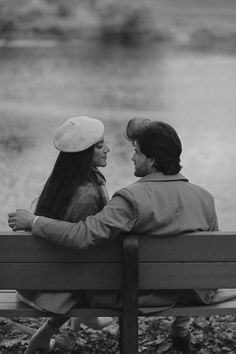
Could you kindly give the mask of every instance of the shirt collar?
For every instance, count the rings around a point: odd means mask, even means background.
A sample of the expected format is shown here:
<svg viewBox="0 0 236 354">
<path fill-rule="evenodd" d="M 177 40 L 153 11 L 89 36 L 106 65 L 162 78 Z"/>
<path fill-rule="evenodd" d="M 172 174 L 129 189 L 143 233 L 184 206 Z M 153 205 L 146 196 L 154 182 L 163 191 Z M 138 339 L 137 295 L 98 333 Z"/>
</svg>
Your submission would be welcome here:
<svg viewBox="0 0 236 354">
<path fill-rule="evenodd" d="M 164 175 L 163 173 L 159 172 L 153 172 L 149 174 L 138 180 L 137 183 L 146 182 L 160 182 L 177 181 L 184 181 L 188 182 L 188 179 L 181 174 L 179 173 L 175 175 Z"/>
</svg>

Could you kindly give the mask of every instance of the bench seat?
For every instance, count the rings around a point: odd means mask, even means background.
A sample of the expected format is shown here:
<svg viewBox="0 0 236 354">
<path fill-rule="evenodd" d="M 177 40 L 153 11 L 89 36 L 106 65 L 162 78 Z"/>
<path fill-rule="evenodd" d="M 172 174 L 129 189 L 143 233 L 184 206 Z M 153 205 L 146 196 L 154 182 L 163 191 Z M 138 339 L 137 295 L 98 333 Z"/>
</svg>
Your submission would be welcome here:
<svg viewBox="0 0 236 354">
<path fill-rule="evenodd" d="M 150 308 L 153 312 L 157 311 L 160 316 L 202 316 L 206 317 L 216 315 L 236 315 L 236 300 L 232 300 L 220 304 L 208 305 L 200 305 L 182 306 L 178 305 L 165 311 L 161 312 L 161 307 Z M 25 304 L 17 299 L 15 291 L 0 291 L 0 316 L 5 317 L 49 317 L 53 314 L 49 312 L 42 312 L 35 309 Z M 121 311 L 117 309 L 107 308 L 88 308 L 75 308 L 69 312 L 70 317 L 103 316 L 119 317 L 121 315 Z M 144 309 L 140 308 L 140 315 Z"/>
<path fill-rule="evenodd" d="M 17 299 L 15 291 L 0 291 L 0 316 L 5 317 L 47 317 L 54 316 L 56 315 L 46 311 L 39 311 L 22 302 Z M 70 317 L 79 317 L 94 316 L 96 317 L 103 316 L 120 317 L 120 310 L 105 308 L 75 308 L 69 313 Z"/>
</svg>

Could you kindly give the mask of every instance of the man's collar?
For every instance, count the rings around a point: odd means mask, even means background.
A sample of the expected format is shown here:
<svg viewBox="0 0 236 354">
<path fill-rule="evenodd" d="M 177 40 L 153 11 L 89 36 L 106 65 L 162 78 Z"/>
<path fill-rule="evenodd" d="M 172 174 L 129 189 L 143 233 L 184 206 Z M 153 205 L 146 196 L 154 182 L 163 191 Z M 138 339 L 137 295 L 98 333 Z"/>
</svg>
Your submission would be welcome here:
<svg viewBox="0 0 236 354">
<path fill-rule="evenodd" d="M 137 181 L 137 183 L 146 182 L 160 182 L 177 181 L 184 181 L 188 182 L 188 179 L 179 173 L 175 175 L 164 175 L 163 173 L 159 172 L 153 172 L 143 177 Z"/>
</svg>

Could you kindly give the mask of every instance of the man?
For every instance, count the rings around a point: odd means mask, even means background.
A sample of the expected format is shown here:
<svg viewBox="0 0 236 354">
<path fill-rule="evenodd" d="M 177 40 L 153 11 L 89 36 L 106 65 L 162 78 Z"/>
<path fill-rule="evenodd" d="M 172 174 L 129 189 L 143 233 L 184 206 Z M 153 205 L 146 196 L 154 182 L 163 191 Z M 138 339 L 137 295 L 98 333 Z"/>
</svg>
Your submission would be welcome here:
<svg viewBox="0 0 236 354">
<path fill-rule="evenodd" d="M 32 230 L 33 234 L 59 244 L 80 249 L 93 245 L 103 239 L 108 239 L 116 236 L 122 232 L 131 232 L 150 235 L 162 235 L 175 234 L 200 230 L 218 230 L 218 225 L 213 198 L 207 191 L 200 187 L 189 183 L 185 177 L 179 173 L 181 169 L 180 160 L 182 149 L 180 140 L 176 132 L 170 125 L 163 122 L 134 118 L 127 124 L 126 136 L 133 144 L 135 152 L 132 158 L 135 168 L 134 174 L 142 179 L 116 192 L 111 200 L 103 210 L 94 216 L 87 217 L 85 221 L 81 221 L 76 224 L 54 220 L 40 216 L 36 216 L 25 210 L 19 210 L 9 213 L 9 225 L 14 231 L 21 230 Z M 177 317 L 172 326 L 172 336 L 175 347 L 183 353 L 191 353 L 189 322 L 188 317 Z M 214 290 L 204 291 L 194 290 L 187 294 L 182 293 L 180 298 L 176 299 L 176 295 L 164 293 L 163 304 L 169 305 L 179 301 L 191 301 L 209 303 L 216 294 Z"/>
</svg>

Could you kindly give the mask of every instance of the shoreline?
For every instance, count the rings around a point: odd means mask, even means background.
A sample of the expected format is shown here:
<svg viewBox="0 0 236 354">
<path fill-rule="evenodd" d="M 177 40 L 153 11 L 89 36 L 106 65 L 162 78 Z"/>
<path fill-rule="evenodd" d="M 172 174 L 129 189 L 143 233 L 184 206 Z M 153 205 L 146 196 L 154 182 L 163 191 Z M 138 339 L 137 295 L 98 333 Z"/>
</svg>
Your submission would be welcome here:
<svg viewBox="0 0 236 354">
<path fill-rule="evenodd" d="M 15 49 L 47 48 L 72 47 L 76 48 L 82 45 L 90 46 L 91 45 L 112 47 L 116 48 L 139 49 L 146 48 L 149 46 L 154 46 L 159 47 L 164 50 L 168 50 L 176 52 L 186 52 L 190 51 L 194 52 L 211 53 L 219 53 L 227 55 L 236 55 L 236 33 L 233 37 L 230 33 L 228 36 L 208 36 L 207 33 L 205 37 L 203 32 L 200 36 L 192 36 L 187 33 L 181 33 L 172 37 L 160 40 L 150 39 L 146 42 L 142 41 L 140 43 L 132 44 L 124 44 L 118 41 L 110 42 L 105 42 L 98 38 L 75 38 L 63 39 L 52 37 L 43 38 L 41 37 L 29 38 L 25 37 L 11 38 L 0 38 L 0 49 Z"/>
<path fill-rule="evenodd" d="M 106 45 L 113 45 L 126 47 L 133 46 L 140 46 L 151 44 L 156 44 L 167 47 L 196 48 L 219 47 L 228 50 L 236 50 L 236 26 L 235 21 L 236 9 L 235 0 L 225 0 L 223 5 L 221 0 L 206 0 L 202 2 L 195 0 L 160 0 L 157 5 L 154 0 L 148 1 L 146 5 L 141 1 L 130 1 L 130 6 L 118 5 L 114 0 L 110 2 L 102 0 L 98 2 L 84 1 L 78 3 L 74 0 L 67 3 L 23 0 L 20 7 L 16 8 L 13 0 L 8 0 L 7 6 L 0 5 L 2 12 L 0 19 L 0 47 L 53 47 L 61 45 L 74 46 L 81 42 L 87 41 L 100 43 Z"/>
<path fill-rule="evenodd" d="M 163 48 L 178 50 L 207 50 L 211 51 L 218 50 L 232 53 L 236 53 L 236 25 L 225 28 L 210 26 L 205 26 L 202 24 L 192 26 L 186 25 L 180 26 L 172 24 L 168 27 L 164 26 L 160 24 L 159 28 L 155 28 L 148 32 L 135 32 L 130 31 L 127 35 L 121 32 L 111 32 L 110 37 L 103 36 L 99 28 L 87 28 L 87 31 L 78 32 L 65 30 L 58 33 L 47 31 L 43 33 L 34 33 L 30 31 L 17 31 L 10 33 L 0 34 L 0 48 L 28 48 L 39 47 L 50 48 L 64 46 L 75 47 L 84 44 L 88 45 L 92 44 L 99 45 L 106 47 L 113 47 L 125 49 L 134 48 L 142 48 L 154 45 Z"/>
</svg>

